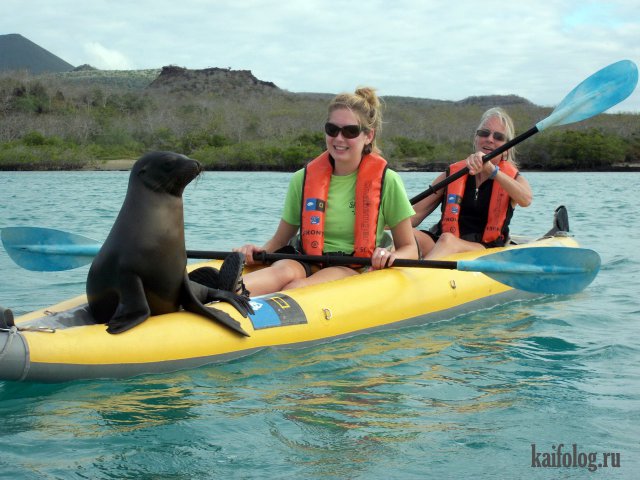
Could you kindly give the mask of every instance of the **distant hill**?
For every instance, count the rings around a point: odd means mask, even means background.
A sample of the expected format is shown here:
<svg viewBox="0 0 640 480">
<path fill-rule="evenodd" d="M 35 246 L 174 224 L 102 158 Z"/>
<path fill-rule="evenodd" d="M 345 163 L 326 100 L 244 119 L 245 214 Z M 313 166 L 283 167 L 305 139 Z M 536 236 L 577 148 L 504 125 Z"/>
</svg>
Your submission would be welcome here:
<svg viewBox="0 0 640 480">
<path fill-rule="evenodd" d="M 336 93 L 301 92 L 293 93 L 279 88 L 272 82 L 258 79 L 248 70 L 234 70 L 226 68 L 189 69 L 173 65 L 165 66 L 160 69 L 132 70 L 100 70 L 88 65 L 81 65 L 71 71 L 58 73 L 53 76 L 67 82 L 89 86 L 103 86 L 113 88 L 122 87 L 137 90 L 147 88 L 155 92 L 191 94 L 196 95 L 211 93 L 237 99 L 241 101 L 249 94 L 280 95 L 313 101 L 328 102 Z M 398 107 L 410 107 L 421 108 L 439 106 L 480 107 L 487 108 L 498 105 L 508 108 L 518 106 L 535 110 L 540 108 L 525 98 L 515 95 L 487 95 L 485 96 L 473 96 L 457 101 L 398 96 L 384 96 L 386 100 Z"/>
<path fill-rule="evenodd" d="M 9 34 L 5 35 L 0 35 L 0 71 L 14 71 L 27 70 L 33 74 L 66 72 L 73 70 L 73 66 L 55 55 L 34 43 L 19 34 Z"/>
<path fill-rule="evenodd" d="M 157 92 L 187 94 L 214 94 L 241 100 L 248 94 L 290 96 L 308 100 L 328 101 L 335 93 L 318 93 L 306 92 L 294 93 L 281 89 L 272 82 L 258 79 L 248 70 L 234 70 L 226 68 L 189 69 L 173 65 L 165 66 L 160 69 L 132 70 L 101 70 L 87 64 L 75 67 L 19 34 L 0 35 L 0 72 L 25 70 L 35 75 L 51 76 L 68 82 L 90 86 L 102 86 L 110 88 L 147 89 Z M 390 96 L 386 99 L 399 106 L 426 107 L 441 106 L 466 106 L 485 107 L 497 105 L 535 107 L 531 102 L 524 98 L 514 95 L 490 95 L 469 97 L 459 101 L 448 101 L 400 96 Z"/>
<path fill-rule="evenodd" d="M 483 96 L 472 96 L 456 102 L 459 105 L 475 105 L 487 108 L 497 105 L 508 108 L 508 107 L 517 105 L 534 106 L 534 104 L 525 98 L 515 95 L 487 95 Z"/>
</svg>

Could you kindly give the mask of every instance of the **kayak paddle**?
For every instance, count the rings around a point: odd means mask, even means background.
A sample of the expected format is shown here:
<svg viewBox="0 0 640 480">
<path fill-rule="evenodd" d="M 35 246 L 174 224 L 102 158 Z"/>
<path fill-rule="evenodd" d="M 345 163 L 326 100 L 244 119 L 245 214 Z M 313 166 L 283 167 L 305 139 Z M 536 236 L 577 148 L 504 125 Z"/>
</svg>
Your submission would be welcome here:
<svg viewBox="0 0 640 480">
<path fill-rule="evenodd" d="M 397 267 L 432 268 L 479 272 L 483 273 L 499 282 L 517 289 L 536 293 L 555 294 L 570 294 L 580 292 L 593 281 L 599 270 L 600 258 L 596 251 L 587 249 L 568 247 L 530 247 L 505 250 L 487 255 L 474 260 L 447 261 L 443 260 L 419 260 L 397 259 L 393 265 Z M 26 269 L 36 271 L 56 271 L 76 268 L 90 263 L 101 247 L 99 242 L 86 237 L 54 229 L 34 227 L 4 227 L 1 234 L 3 245 L 14 262 Z M 287 259 L 293 259 L 329 265 L 371 265 L 370 258 L 324 255 L 320 256 L 272 253 L 261 253 L 257 259 L 264 263 Z M 187 257 L 194 259 L 223 259 L 231 252 L 187 250 Z"/>
<path fill-rule="evenodd" d="M 482 161 L 487 162 L 535 134 L 553 126 L 558 126 L 582 121 L 605 111 L 628 97 L 634 90 L 638 81 L 638 68 L 632 61 L 622 60 L 606 67 L 593 74 L 573 89 L 557 106 L 549 116 L 538 122 L 535 126 L 484 156 Z M 467 166 L 454 174 L 447 177 L 437 184 L 431 185 L 428 189 L 409 200 L 414 205 L 469 172 Z"/>
</svg>

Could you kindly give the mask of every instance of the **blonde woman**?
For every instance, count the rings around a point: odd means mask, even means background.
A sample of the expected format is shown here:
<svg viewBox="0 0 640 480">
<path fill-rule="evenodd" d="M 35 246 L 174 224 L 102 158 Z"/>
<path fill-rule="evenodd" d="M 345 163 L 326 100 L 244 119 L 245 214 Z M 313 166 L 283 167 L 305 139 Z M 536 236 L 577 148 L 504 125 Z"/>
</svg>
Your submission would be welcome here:
<svg viewBox="0 0 640 480">
<path fill-rule="evenodd" d="M 399 175 L 388 168 L 376 144 L 382 121 L 380 102 L 373 88 L 363 87 L 354 92 L 337 95 L 329 104 L 325 129 L 326 151 L 294 174 L 290 182 L 281 219 L 274 235 L 262 246 L 248 244 L 233 250 L 245 256 L 247 265 L 253 264 L 253 253 L 264 251 L 269 253 L 294 249 L 290 244 L 300 231 L 300 240 L 295 251 L 306 255 L 343 254 L 371 258 L 373 270 L 392 266 L 396 258 L 416 259 L 418 255 L 410 218 L 415 215 Z M 312 265 L 299 260 L 280 260 L 265 268 L 245 275 L 243 279 L 246 288 L 253 296 L 335 280 L 358 274 L 363 270 L 357 267 Z M 385 226 L 389 226 L 393 237 L 394 250 L 382 248 Z"/>
<path fill-rule="evenodd" d="M 483 164 L 482 157 L 514 138 L 514 128 L 512 120 L 502 108 L 491 108 L 484 113 L 474 136 L 474 153 L 465 159 L 450 166 L 434 180 L 433 185 L 467 166 L 470 172 L 414 205 L 416 213 L 412 219 L 412 225 L 416 227 L 441 204 L 442 213 L 440 221 L 429 230 L 413 229 L 421 257 L 428 259 L 440 258 L 450 254 L 505 245 L 509 236 L 509 225 L 515 206 L 528 207 L 532 201 L 532 191 L 528 182 L 518 171 L 513 148 Z"/>
</svg>

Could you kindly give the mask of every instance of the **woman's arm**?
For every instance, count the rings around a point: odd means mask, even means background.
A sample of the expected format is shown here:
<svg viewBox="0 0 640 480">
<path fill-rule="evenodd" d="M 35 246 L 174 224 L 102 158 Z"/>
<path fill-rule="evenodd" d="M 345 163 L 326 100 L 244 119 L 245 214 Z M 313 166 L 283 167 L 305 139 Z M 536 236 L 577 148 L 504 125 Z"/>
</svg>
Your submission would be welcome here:
<svg viewBox="0 0 640 480">
<path fill-rule="evenodd" d="M 501 185 L 511 198 L 513 206 L 518 205 L 522 207 L 527 207 L 532 203 L 533 194 L 530 186 L 527 180 L 519 173 L 515 179 L 499 170 L 493 181 L 497 181 Z M 477 152 L 467 157 L 467 163 L 472 176 L 482 171 L 488 179 L 496 167 L 492 162 L 482 163 L 483 152 Z"/>
<path fill-rule="evenodd" d="M 271 253 L 285 246 L 298 231 L 299 227 L 288 223 L 283 220 L 280 220 L 278 227 L 273 237 L 266 242 L 262 247 L 252 244 L 247 244 L 241 247 L 232 249 L 245 255 L 245 262 L 247 265 L 251 265 L 255 263 L 253 260 L 253 253 L 265 251 Z"/>
<path fill-rule="evenodd" d="M 512 200 L 512 204 L 515 206 L 516 204 L 522 207 L 528 207 L 532 202 L 533 197 L 532 190 L 527 180 L 520 174 L 514 179 L 504 173 L 498 172 L 495 178 L 509 195 Z"/>
<path fill-rule="evenodd" d="M 392 266 L 395 258 L 410 259 L 418 259 L 418 252 L 416 242 L 413 233 L 411 222 L 411 218 L 407 218 L 396 225 L 395 227 L 391 228 L 395 249 L 390 252 L 387 250 L 379 247 L 375 249 L 371 258 L 372 266 L 374 270 Z"/>
<path fill-rule="evenodd" d="M 417 203 L 413 207 L 416 213 L 411 218 L 411 225 L 415 227 L 419 226 L 425 218 L 435 210 L 440 203 L 442 198 L 444 189 L 440 189 Z M 442 181 L 446 176 L 443 171 L 432 183 L 432 185 Z"/>
<path fill-rule="evenodd" d="M 268 241 L 265 244 L 261 249 L 267 252 L 271 253 L 285 246 L 296 234 L 299 228 L 297 225 L 293 225 L 283 220 L 280 220 L 278 227 L 273 237 Z"/>
</svg>

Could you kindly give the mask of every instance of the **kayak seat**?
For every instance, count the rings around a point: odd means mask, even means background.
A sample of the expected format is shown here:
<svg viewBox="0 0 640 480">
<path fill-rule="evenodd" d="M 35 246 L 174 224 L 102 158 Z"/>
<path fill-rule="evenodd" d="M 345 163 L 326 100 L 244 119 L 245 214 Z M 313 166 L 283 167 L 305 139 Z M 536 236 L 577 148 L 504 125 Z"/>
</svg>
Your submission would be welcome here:
<svg viewBox="0 0 640 480">
<path fill-rule="evenodd" d="M 554 237 L 569 237 L 569 221 L 566 207 L 561 205 L 556 208 L 554 215 L 553 226 L 546 234 L 539 238 L 540 239 Z M 532 241 L 532 237 L 521 236 L 515 235 L 517 236 L 510 236 L 506 244 L 509 245 L 517 245 L 529 243 Z"/>
<path fill-rule="evenodd" d="M 0 329 L 8 329 L 15 325 L 13 312 L 9 309 L 0 306 Z"/>
<path fill-rule="evenodd" d="M 562 205 L 557 207 L 554 213 L 554 219 L 553 226 L 542 238 L 557 236 L 566 236 L 569 231 L 569 222 L 567 208 Z"/>
</svg>

